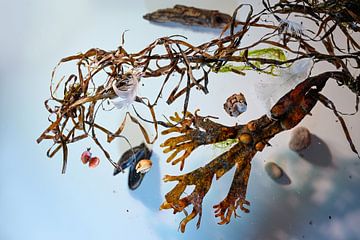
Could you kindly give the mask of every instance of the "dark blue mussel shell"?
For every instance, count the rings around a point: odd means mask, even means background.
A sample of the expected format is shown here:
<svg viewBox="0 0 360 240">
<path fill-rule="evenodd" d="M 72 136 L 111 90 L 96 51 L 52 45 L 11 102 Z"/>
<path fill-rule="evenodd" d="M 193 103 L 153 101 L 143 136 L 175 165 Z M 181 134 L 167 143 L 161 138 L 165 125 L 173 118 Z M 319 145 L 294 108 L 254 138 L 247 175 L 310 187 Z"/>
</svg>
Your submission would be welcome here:
<svg viewBox="0 0 360 240">
<path fill-rule="evenodd" d="M 135 168 L 138 162 L 143 159 L 150 159 L 152 152 L 148 149 L 144 143 L 140 144 L 140 145 L 126 151 L 120 158 L 118 162 L 118 164 L 121 168 L 123 170 L 129 167 L 128 183 L 129 189 L 134 190 L 139 187 L 146 173 L 137 173 Z M 118 169 L 115 169 L 113 174 L 114 176 L 118 174 L 118 173 L 122 171 Z"/>
</svg>

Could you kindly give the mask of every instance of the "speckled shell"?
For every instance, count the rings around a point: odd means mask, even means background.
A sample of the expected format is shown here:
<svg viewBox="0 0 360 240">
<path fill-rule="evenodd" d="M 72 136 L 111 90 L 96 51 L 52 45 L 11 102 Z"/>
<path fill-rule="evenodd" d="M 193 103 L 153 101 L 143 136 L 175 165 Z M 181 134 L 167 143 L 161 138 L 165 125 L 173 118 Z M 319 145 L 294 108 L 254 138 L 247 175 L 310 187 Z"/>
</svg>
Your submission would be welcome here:
<svg viewBox="0 0 360 240">
<path fill-rule="evenodd" d="M 247 103 L 245 98 L 243 94 L 241 93 L 237 94 L 234 94 L 228 98 L 224 104 L 224 110 L 232 117 L 237 117 L 242 113 L 246 111 L 247 107 Z"/>
</svg>

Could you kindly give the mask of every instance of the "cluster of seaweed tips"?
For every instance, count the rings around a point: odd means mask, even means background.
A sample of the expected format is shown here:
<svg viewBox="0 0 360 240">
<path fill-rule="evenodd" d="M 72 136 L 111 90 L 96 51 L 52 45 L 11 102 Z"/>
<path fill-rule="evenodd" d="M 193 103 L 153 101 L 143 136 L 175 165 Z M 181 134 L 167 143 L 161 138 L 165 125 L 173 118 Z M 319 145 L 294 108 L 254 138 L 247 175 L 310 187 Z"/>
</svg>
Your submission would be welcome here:
<svg viewBox="0 0 360 240">
<path fill-rule="evenodd" d="M 172 208 L 172 205 L 165 200 L 161 205 L 160 204 L 159 210 L 169 209 Z"/>
</svg>

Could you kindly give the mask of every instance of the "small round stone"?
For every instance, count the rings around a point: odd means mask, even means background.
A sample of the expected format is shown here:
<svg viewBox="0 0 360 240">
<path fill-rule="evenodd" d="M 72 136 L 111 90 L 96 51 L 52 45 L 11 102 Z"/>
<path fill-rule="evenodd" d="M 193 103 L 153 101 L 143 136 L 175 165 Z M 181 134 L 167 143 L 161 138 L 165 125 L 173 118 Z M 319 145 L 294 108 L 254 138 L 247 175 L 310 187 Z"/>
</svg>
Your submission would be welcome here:
<svg viewBox="0 0 360 240">
<path fill-rule="evenodd" d="M 265 164 L 265 170 L 271 179 L 276 180 L 280 178 L 283 174 L 283 172 L 282 168 L 275 163 L 273 162 L 269 162 Z"/>
<path fill-rule="evenodd" d="M 311 135 L 308 129 L 304 127 L 297 127 L 292 131 L 291 138 L 289 144 L 289 148 L 294 151 L 298 152 L 305 149 L 310 146 L 311 140 Z"/>
</svg>

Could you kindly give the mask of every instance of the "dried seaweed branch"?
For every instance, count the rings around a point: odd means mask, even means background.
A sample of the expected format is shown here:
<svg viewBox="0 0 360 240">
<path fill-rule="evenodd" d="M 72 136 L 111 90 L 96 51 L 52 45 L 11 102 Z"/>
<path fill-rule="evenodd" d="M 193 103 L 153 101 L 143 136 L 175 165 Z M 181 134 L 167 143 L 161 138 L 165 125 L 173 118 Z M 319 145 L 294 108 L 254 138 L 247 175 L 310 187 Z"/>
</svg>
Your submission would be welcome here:
<svg viewBox="0 0 360 240">
<path fill-rule="evenodd" d="M 165 196 L 166 201 L 162 204 L 161 209 L 174 209 L 174 213 L 182 211 L 189 205 L 193 205 L 192 213 L 184 218 L 180 225 L 181 232 L 184 232 L 187 223 L 199 214 L 198 228 L 200 223 L 202 204 L 203 199 L 210 187 L 214 176 L 218 179 L 236 165 L 236 169 L 233 181 L 228 194 L 224 200 L 215 206 L 215 216 L 221 218 L 219 224 L 229 223 L 231 215 L 237 216 L 236 211 L 238 207 L 246 213 L 250 211 L 244 205 L 250 204 L 246 199 L 247 182 L 250 174 L 251 161 L 257 151 L 262 151 L 270 139 L 280 132 L 293 128 L 308 114 L 319 100 L 323 101 L 323 96 L 319 94 L 327 82 L 331 78 L 340 81 L 348 76 L 340 72 L 327 72 L 322 74 L 306 79 L 285 95 L 275 104 L 271 110 L 271 118 L 265 115 L 258 119 L 251 121 L 245 125 L 239 125 L 231 127 L 226 127 L 213 122 L 206 118 L 195 115 L 189 123 L 189 124 L 174 128 L 174 127 L 165 133 L 176 131 L 182 134 L 182 135 L 168 139 L 162 146 L 167 147 L 164 152 L 174 151 L 167 161 L 171 161 L 181 150 L 185 150 L 185 154 L 181 157 L 173 161 L 173 164 L 181 162 L 181 168 L 186 157 L 196 148 L 200 145 L 210 144 L 223 141 L 226 139 L 236 138 L 240 141 L 228 151 L 219 156 L 204 166 L 189 173 L 178 176 L 165 176 L 163 181 L 176 181 L 180 182 Z M 189 196 L 181 197 L 186 188 L 186 186 L 196 185 L 194 190 Z M 352 148 L 353 144 L 349 134 L 345 134 Z M 179 120 L 179 117 L 173 120 Z"/>
<path fill-rule="evenodd" d="M 44 139 L 53 139 L 56 146 L 55 151 L 48 156 L 54 156 L 58 150 L 63 149 L 64 173 L 66 164 L 67 153 L 65 145 L 82 139 L 75 136 L 76 132 L 81 131 L 87 136 L 91 137 L 114 167 L 118 167 L 109 154 L 97 139 L 94 127 L 95 121 L 94 109 L 99 101 L 108 99 L 112 100 L 126 96 L 131 96 L 131 99 L 122 99 L 118 105 L 122 107 L 126 103 L 131 103 L 135 100 L 146 105 L 151 113 L 157 131 L 157 123 L 154 108 L 168 80 L 173 73 L 180 74 L 179 84 L 171 92 L 166 103 L 170 104 L 185 93 L 184 112 L 186 112 L 191 89 L 195 86 L 206 94 L 207 93 L 208 75 L 211 70 L 216 70 L 227 61 L 240 62 L 249 62 L 245 57 L 238 57 L 231 59 L 241 39 L 247 31 L 246 27 L 238 33 L 203 44 L 199 46 L 194 46 L 180 39 L 173 37 L 164 37 L 155 41 L 138 53 L 128 54 L 122 46 L 116 50 L 108 52 L 100 49 L 91 49 L 84 53 L 63 58 L 53 72 L 52 77 L 52 83 L 55 77 L 55 73 L 59 65 L 72 61 L 77 61 L 77 74 L 71 74 L 64 83 L 62 77 L 53 91 L 51 82 L 51 98 L 45 102 L 47 110 L 52 114 L 56 116 L 56 120 L 49 126 L 37 140 L 38 144 Z M 125 91 L 133 91 L 132 87 L 129 82 L 137 83 L 141 78 L 157 77 L 165 74 L 166 78 L 156 100 L 152 103 L 145 104 L 142 98 L 134 97 L 134 93 L 129 94 Z M 124 126 L 123 122 L 114 134 L 106 128 L 100 129 L 108 135 L 108 139 L 119 137 Z M 130 115 L 131 120 L 139 125 L 148 143 L 149 141 L 146 131 L 136 119 Z M 101 84 L 96 83 L 96 77 L 101 74 L 107 75 L 105 83 Z M 74 125 L 68 138 L 63 133 L 69 126 L 69 118 Z M 160 46 L 167 54 L 160 55 L 151 53 Z M 193 74 L 194 70 L 202 70 L 203 75 L 196 79 Z M 62 98 L 56 96 L 62 83 L 64 92 Z M 188 80 L 184 87 L 179 91 L 184 74 Z M 48 104 L 51 99 L 56 105 L 52 108 Z M 209 50 L 214 47 L 219 48 L 214 52 Z M 267 64 L 266 59 L 256 59 Z M 119 91 L 123 90 L 124 94 L 120 95 Z M 249 14 L 248 21 L 252 19 Z M 160 60 L 163 65 L 159 65 Z M 227 47 L 223 46 L 229 43 Z"/>
<path fill-rule="evenodd" d="M 180 126 L 174 126 L 163 131 L 162 134 L 168 134 L 173 132 L 177 132 L 182 134 L 181 136 L 173 137 L 166 140 L 161 146 L 166 147 L 164 150 L 164 154 L 173 151 L 173 153 L 167 158 L 167 162 L 172 162 L 173 165 L 180 163 L 180 170 L 182 170 L 184 166 L 184 161 L 191 153 L 194 150 L 201 145 L 211 144 L 224 141 L 230 138 L 237 138 L 238 127 L 230 128 L 214 122 L 209 119 L 209 117 L 204 117 L 198 116 L 196 111 L 194 115 L 188 112 L 185 119 L 182 119 L 176 112 L 174 117 L 169 118 L 176 123 L 180 123 Z M 177 158 L 178 154 L 183 151 L 185 151 L 183 155 Z M 211 138 L 206 137 L 211 135 Z"/>
</svg>

